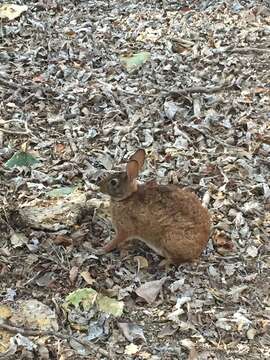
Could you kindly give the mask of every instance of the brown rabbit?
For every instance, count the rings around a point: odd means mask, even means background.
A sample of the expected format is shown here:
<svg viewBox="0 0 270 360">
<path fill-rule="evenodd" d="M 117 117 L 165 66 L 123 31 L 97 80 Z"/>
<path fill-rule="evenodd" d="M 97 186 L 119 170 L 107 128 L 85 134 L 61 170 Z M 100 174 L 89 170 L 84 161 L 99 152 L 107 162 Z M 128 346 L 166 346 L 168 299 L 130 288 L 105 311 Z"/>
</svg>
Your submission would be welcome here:
<svg viewBox="0 0 270 360">
<path fill-rule="evenodd" d="M 118 172 L 110 174 L 101 180 L 99 184 L 101 192 L 111 195 L 111 208 L 112 222 L 116 231 L 116 235 L 114 239 L 104 246 L 103 251 L 109 252 L 116 248 L 121 248 L 128 242 L 135 239 L 141 240 L 157 253 L 165 258 L 170 263 L 178 264 L 195 260 L 200 256 L 208 241 L 210 230 L 210 220 L 208 212 L 202 205 L 200 201 L 194 193 L 181 189 L 175 185 L 160 185 L 153 181 L 143 184 L 138 184 L 137 179 L 140 170 L 143 166 L 145 158 L 145 151 L 141 148 L 130 158 L 126 166 L 126 172 Z"/>
</svg>

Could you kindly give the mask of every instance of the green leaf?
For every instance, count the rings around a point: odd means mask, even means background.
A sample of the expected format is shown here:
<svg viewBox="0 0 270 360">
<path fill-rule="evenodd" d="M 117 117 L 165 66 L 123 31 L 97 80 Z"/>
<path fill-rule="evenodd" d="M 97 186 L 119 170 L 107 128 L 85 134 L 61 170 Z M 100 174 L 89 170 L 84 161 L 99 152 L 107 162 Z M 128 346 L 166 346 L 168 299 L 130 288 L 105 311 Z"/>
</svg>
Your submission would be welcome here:
<svg viewBox="0 0 270 360">
<path fill-rule="evenodd" d="M 29 153 L 21 151 L 20 151 L 16 153 L 4 164 L 9 168 L 13 168 L 12 167 L 16 166 L 20 167 L 25 166 L 29 167 L 34 164 L 39 162 L 34 156 Z"/>
<path fill-rule="evenodd" d="M 118 301 L 112 298 L 108 298 L 110 297 L 100 295 L 97 300 L 97 304 L 100 311 L 106 312 L 107 314 L 111 314 L 116 317 L 122 316 L 124 304 L 122 301 Z"/>
<path fill-rule="evenodd" d="M 97 293 L 94 289 L 90 288 L 82 288 L 84 289 L 79 289 L 71 293 L 67 296 L 63 305 L 64 309 L 68 311 L 74 308 L 79 310 L 81 307 L 85 311 L 90 310 L 95 303 L 99 311 L 105 312 L 112 315 L 116 317 L 121 316 L 123 312 L 124 304 L 122 301 L 118 301 L 115 299 Z"/>
<path fill-rule="evenodd" d="M 65 302 L 63 305 L 67 310 L 70 306 L 72 306 L 78 309 L 81 305 L 85 311 L 87 311 L 92 307 L 96 300 L 97 294 L 97 293 L 94 289 L 90 288 L 82 288 L 84 289 L 79 289 L 71 293 L 66 297 Z"/>
<path fill-rule="evenodd" d="M 123 56 L 121 57 L 121 61 L 126 68 L 128 72 L 131 72 L 137 69 L 143 64 L 150 59 L 151 54 L 148 52 L 139 52 L 141 53 L 136 53 L 130 56 L 125 57 Z"/>
<path fill-rule="evenodd" d="M 76 187 L 60 187 L 62 188 L 57 188 L 52 190 L 48 192 L 47 191 L 47 196 L 57 198 L 64 197 L 68 195 L 69 195 L 75 191 Z"/>
</svg>

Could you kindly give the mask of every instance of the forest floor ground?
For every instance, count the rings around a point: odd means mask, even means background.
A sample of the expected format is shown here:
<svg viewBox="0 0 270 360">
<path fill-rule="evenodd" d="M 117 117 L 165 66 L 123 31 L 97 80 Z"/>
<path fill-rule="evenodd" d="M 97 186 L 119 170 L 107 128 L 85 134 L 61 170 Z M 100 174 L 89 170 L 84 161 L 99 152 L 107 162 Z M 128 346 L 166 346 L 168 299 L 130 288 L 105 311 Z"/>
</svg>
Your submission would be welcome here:
<svg viewBox="0 0 270 360">
<path fill-rule="evenodd" d="M 28 7 L 18 18 L 1 22 L 0 67 L 0 197 L 1 213 L 0 230 L 0 359 L 143 359 L 155 360 L 184 359 L 270 359 L 270 244 L 270 124 L 270 5 L 269 1 L 80 1 L 15 1 Z M 117 251 L 99 256 L 97 251 L 112 237 L 110 217 L 107 213 L 107 199 L 98 192 L 96 182 L 101 173 L 125 161 L 138 146 L 147 150 L 146 166 L 140 177 L 142 181 L 153 178 L 162 183 L 174 183 L 194 190 L 210 210 L 213 226 L 209 245 L 198 263 L 165 269 L 158 266 L 162 259 L 140 243 L 123 258 Z M 90 306 L 90 289 L 97 296 L 115 300 L 112 306 L 120 313 L 113 315 Z M 34 163 L 30 166 L 21 166 L 13 156 L 16 152 Z M 74 293 L 73 303 L 67 296 Z M 78 294 L 78 289 L 88 290 Z"/>
</svg>

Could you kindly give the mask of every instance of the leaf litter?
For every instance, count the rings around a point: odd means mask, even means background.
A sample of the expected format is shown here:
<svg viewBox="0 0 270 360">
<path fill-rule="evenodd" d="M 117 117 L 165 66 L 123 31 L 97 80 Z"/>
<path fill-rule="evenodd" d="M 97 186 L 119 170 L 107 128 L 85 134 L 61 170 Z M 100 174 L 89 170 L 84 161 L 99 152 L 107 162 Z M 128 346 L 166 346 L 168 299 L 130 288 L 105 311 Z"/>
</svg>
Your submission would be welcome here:
<svg viewBox="0 0 270 360">
<path fill-rule="evenodd" d="M 16 5 L 4 3 L 0 8 L 1 25 L 0 116 L 0 201 L 1 206 L 0 273 L 0 307 L 1 356 L 42 358 L 151 359 L 267 359 L 270 355 L 269 253 L 270 215 L 269 174 L 270 136 L 269 117 L 270 111 L 269 68 L 270 8 L 269 1 L 150 1 L 121 3 L 114 1 L 30 1 Z M 159 257 L 139 242 L 123 258 L 116 252 L 105 255 L 98 251 L 113 234 L 108 213 L 108 199 L 99 194 L 96 183 L 102 172 L 119 168 L 135 149 L 144 146 L 147 151 L 147 163 L 140 180 L 156 179 L 162 183 L 173 183 L 190 188 L 198 194 L 211 212 L 213 227 L 209 245 L 198 264 L 187 264 L 166 269 L 158 267 Z M 112 299 L 112 308 L 122 303 L 117 320 L 110 314 L 97 311 L 96 305 L 86 311 L 80 306 L 65 313 L 62 306 L 70 293 L 90 288 L 104 298 L 103 310 Z M 44 329 L 26 321 L 29 316 L 22 312 L 19 320 L 12 315 L 18 305 L 28 301 L 37 302 L 33 311 L 36 320 L 42 321 L 45 314 L 53 315 L 54 328 Z"/>
</svg>

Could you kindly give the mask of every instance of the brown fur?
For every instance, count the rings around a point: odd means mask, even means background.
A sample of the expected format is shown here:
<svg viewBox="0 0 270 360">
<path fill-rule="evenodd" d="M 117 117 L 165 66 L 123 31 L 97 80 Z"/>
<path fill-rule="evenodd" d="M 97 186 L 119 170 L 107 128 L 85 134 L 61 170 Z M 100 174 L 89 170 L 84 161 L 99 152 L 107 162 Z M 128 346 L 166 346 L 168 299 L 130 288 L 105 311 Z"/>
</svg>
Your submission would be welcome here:
<svg viewBox="0 0 270 360">
<path fill-rule="evenodd" d="M 127 164 L 127 173 L 123 172 L 112 174 L 106 177 L 100 184 L 101 191 L 111 196 L 111 206 L 112 222 L 116 231 L 116 237 L 105 246 L 104 251 L 109 252 L 116 248 L 124 247 L 127 242 L 136 239 L 142 240 L 152 249 L 160 255 L 165 257 L 171 263 L 178 264 L 195 260 L 200 256 L 208 241 L 210 230 L 210 220 L 208 212 L 202 205 L 199 199 L 194 193 L 181 189 L 174 185 L 160 185 L 153 181 L 151 181 L 143 185 L 138 185 L 135 178 L 137 177 L 139 169 L 143 166 L 144 157 L 140 156 L 141 163 L 136 162 L 136 152 Z M 119 180 L 118 186 L 112 188 L 110 181 L 115 178 Z M 137 150 L 141 152 L 144 150 Z"/>
</svg>

